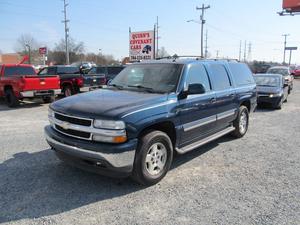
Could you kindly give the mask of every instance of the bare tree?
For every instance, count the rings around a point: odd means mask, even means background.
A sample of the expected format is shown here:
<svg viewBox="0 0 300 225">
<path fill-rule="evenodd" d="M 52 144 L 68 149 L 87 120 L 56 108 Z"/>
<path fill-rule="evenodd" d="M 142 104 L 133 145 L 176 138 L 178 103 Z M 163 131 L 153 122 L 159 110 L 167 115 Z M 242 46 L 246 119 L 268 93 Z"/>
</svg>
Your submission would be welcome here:
<svg viewBox="0 0 300 225">
<path fill-rule="evenodd" d="M 160 58 L 161 58 L 170 56 L 166 50 L 165 51 L 165 47 L 162 46 L 159 50 L 158 48 L 158 55 L 157 53 L 159 59 Z"/>
<path fill-rule="evenodd" d="M 24 54 L 28 51 L 29 47 L 32 51 L 37 50 L 38 46 L 38 43 L 32 35 L 28 34 L 22 34 L 17 40 L 17 42 L 15 48 L 16 52 L 19 52 Z"/>
</svg>

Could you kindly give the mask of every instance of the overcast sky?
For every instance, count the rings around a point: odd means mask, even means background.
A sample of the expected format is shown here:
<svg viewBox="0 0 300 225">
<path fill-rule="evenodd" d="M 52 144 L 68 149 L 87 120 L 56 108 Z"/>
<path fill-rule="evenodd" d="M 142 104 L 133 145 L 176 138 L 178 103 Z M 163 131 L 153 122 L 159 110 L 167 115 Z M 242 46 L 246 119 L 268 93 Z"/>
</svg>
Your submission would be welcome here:
<svg viewBox="0 0 300 225">
<path fill-rule="evenodd" d="M 129 27 L 134 31 L 152 30 L 157 16 L 159 16 L 160 32 L 161 38 L 158 45 L 164 46 L 169 54 L 188 55 L 200 55 L 200 25 L 196 23 L 187 23 L 186 20 L 199 20 L 200 11 L 196 11 L 196 6 L 201 6 L 202 3 L 208 4 L 212 7 L 206 11 L 205 18 L 207 22 L 205 27 L 208 31 L 208 40 L 209 52 L 214 58 L 218 50 L 220 57 L 238 58 L 240 40 L 245 41 L 252 44 L 252 59 L 282 61 L 283 53 L 283 39 L 282 34 L 286 33 L 291 34 L 288 38 L 288 46 L 295 46 L 300 47 L 300 16 L 289 16 L 281 17 L 276 13 L 281 10 L 282 0 L 225 0 L 174 0 L 170 1 L 164 0 L 154 0 L 150 1 L 142 0 L 67 0 L 69 4 L 68 9 L 68 17 L 70 21 L 70 34 L 75 40 L 84 42 L 87 52 L 97 52 L 101 49 L 103 54 L 111 54 L 118 58 L 128 56 L 128 31 Z M 60 22 L 63 18 L 62 9 L 64 3 L 60 0 L 0 0 L 0 50 L 5 53 L 14 52 L 17 38 L 22 34 L 29 33 L 42 44 L 52 48 L 54 44 L 64 37 L 64 25 Z M 296 50 L 292 61 L 300 63 L 300 52 Z"/>
</svg>

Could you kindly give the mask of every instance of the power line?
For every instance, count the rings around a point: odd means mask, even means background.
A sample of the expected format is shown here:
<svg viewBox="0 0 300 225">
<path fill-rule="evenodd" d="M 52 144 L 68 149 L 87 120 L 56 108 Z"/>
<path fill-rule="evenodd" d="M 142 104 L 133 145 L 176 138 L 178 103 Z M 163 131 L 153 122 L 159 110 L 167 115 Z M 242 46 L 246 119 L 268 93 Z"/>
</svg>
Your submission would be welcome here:
<svg viewBox="0 0 300 225">
<path fill-rule="evenodd" d="M 67 19 L 67 10 L 66 10 L 68 5 L 70 4 L 66 3 L 66 0 L 63 0 L 64 4 L 64 11 L 63 9 L 64 16 L 64 20 L 62 22 L 64 23 L 65 29 L 65 42 L 66 58 L 66 63 L 67 65 L 70 64 L 69 55 L 69 48 L 68 44 L 69 32 L 68 23 L 71 21 Z"/>
<path fill-rule="evenodd" d="M 201 22 L 201 56 L 203 59 L 203 31 L 204 25 L 206 21 L 204 20 L 204 16 L 205 10 L 209 9 L 210 8 L 209 4 L 208 6 L 206 6 L 203 4 L 202 3 L 202 7 L 196 7 L 196 10 L 201 10 L 200 20 Z"/>
</svg>

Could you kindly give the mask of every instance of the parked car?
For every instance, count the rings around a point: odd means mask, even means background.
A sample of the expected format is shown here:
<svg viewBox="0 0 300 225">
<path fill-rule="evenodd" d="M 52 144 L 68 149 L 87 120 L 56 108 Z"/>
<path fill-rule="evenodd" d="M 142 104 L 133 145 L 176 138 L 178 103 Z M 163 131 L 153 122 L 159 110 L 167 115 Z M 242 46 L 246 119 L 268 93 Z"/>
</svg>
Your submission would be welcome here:
<svg viewBox="0 0 300 225">
<path fill-rule="evenodd" d="M 257 85 L 258 98 L 257 102 L 259 103 L 257 104 L 264 103 L 268 103 L 272 104 L 272 107 L 277 109 L 281 109 L 283 102 L 286 102 L 288 97 L 288 85 L 285 81 L 284 77 L 282 75 L 276 74 L 256 74 L 254 77 L 255 80 Z"/>
<path fill-rule="evenodd" d="M 41 77 L 51 75 L 58 75 L 60 78 L 60 87 L 62 91 L 62 94 L 66 97 L 79 93 L 81 88 L 83 87 L 84 81 L 83 75 L 81 73 L 79 67 L 73 66 L 55 65 L 57 66 L 50 66 L 41 70 L 38 74 Z"/>
<path fill-rule="evenodd" d="M 246 64 L 220 60 L 172 59 L 139 63 L 130 65 L 120 72 L 107 88 L 75 96 L 57 101 L 49 106 L 49 115 L 50 125 L 45 127 L 46 140 L 60 159 L 79 168 L 112 176 L 131 176 L 137 181 L 146 185 L 151 185 L 160 181 L 167 173 L 171 165 L 174 152 L 181 154 L 186 153 L 222 136 L 230 133 L 234 136 L 239 138 L 244 136 L 248 129 L 249 115 L 256 107 L 257 94 L 256 85 L 251 72 Z"/>
<path fill-rule="evenodd" d="M 60 82 L 58 76 L 46 76 L 42 78 L 37 76 L 35 69 L 31 65 L 25 64 L 2 64 L 0 67 L 0 97 L 4 97 L 8 106 L 10 107 L 14 107 L 18 106 L 21 100 L 28 98 L 32 99 L 35 98 L 42 98 L 45 103 L 48 103 L 53 101 L 56 95 L 60 94 Z"/>
<path fill-rule="evenodd" d="M 288 83 L 288 93 L 290 94 L 293 88 L 293 82 L 294 78 L 292 74 L 292 72 L 290 68 L 286 66 L 274 66 L 276 67 L 272 67 L 267 70 L 266 74 L 280 74 L 284 76 L 285 82 L 287 85 Z"/>
<path fill-rule="evenodd" d="M 299 66 L 297 67 L 296 68 L 292 70 L 292 74 L 294 77 L 295 78 L 299 78 L 300 76 L 300 67 Z"/>
<path fill-rule="evenodd" d="M 126 66 L 96 66 L 98 67 L 94 67 L 86 74 L 93 76 L 100 76 L 106 80 L 100 80 L 102 81 L 102 85 L 106 84 L 117 76 L 125 67 Z"/>
</svg>

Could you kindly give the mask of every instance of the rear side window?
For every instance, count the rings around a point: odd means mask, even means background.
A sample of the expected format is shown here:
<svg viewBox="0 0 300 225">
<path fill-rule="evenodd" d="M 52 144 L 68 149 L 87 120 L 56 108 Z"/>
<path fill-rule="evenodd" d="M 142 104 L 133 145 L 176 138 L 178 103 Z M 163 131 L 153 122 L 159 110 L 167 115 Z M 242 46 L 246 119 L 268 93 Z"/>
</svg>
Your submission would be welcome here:
<svg viewBox="0 0 300 225">
<path fill-rule="evenodd" d="M 193 84 L 202 84 L 204 87 L 206 91 L 212 90 L 211 89 L 209 79 L 206 71 L 203 65 L 197 64 L 191 66 L 188 73 L 186 83 L 188 84 L 186 85 Z"/>
<path fill-rule="evenodd" d="M 105 67 L 97 67 L 97 74 L 105 74 L 106 70 L 105 71 Z"/>
<path fill-rule="evenodd" d="M 238 63 L 231 63 L 230 62 L 229 67 L 231 71 L 236 84 L 236 85 L 241 86 L 245 85 L 254 84 L 255 82 L 253 78 L 253 76 L 248 66 L 244 64 Z"/>
<path fill-rule="evenodd" d="M 35 70 L 31 67 L 17 66 L 13 66 L 11 67 L 5 67 L 4 72 L 4 76 L 9 76 L 18 75 L 22 76 L 23 75 L 36 75 L 36 74 Z"/>
<path fill-rule="evenodd" d="M 80 71 L 79 67 L 70 67 L 66 66 L 68 67 L 58 67 L 57 69 L 57 73 L 62 74 L 79 74 L 80 72 Z"/>
<path fill-rule="evenodd" d="M 123 67 L 108 67 L 107 70 L 108 70 L 108 74 L 111 74 L 115 75 L 119 74 L 123 69 Z"/>
<path fill-rule="evenodd" d="M 213 82 L 214 88 L 217 91 L 223 90 L 227 89 L 231 87 L 231 84 L 229 79 L 228 74 L 224 66 L 220 64 L 210 64 L 209 67 L 212 73 L 212 75 L 211 77 Z"/>
</svg>

